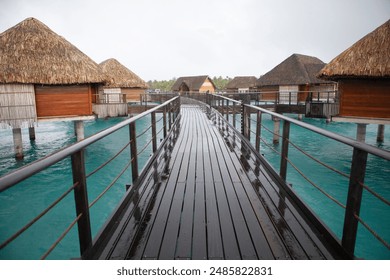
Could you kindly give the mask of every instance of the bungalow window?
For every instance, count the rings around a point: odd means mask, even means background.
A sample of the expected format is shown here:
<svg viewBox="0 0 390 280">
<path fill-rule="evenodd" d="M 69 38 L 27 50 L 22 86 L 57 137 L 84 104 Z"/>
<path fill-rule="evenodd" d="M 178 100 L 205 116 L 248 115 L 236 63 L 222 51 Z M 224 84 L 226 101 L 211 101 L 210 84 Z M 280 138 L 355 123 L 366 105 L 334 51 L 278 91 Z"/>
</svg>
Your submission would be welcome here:
<svg viewBox="0 0 390 280">
<path fill-rule="evenodd" d="M 298 102 L 298 86 L 280 86 L 279 89 L 279 104 L 297 104 Z"/>
</svg>

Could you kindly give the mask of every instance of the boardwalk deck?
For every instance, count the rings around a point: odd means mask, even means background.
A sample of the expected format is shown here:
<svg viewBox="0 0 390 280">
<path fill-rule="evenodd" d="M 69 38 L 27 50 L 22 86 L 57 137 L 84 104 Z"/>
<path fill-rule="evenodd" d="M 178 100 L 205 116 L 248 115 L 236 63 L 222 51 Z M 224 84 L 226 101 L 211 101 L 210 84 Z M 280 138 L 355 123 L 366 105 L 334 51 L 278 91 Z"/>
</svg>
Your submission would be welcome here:
<svg viewBox="0 0 390 280">
<path fill-rule="evenodd" d="M 138 184 L 135 193 L 106 241 L 102 243 L 104 248 L 94 255 L 93 258 L 108 259 L 324 259 L 341 258 L 334 251 L 326 246 L 320 235 L 302 214 L 288 194 L 279 188 L 278 184 L 256 157 L 232 134 L 232 130 L 220 131 L 197 106 L 183 105 L 181 112 L 181 129 L 170 155 L 168 169 L 156 165 L 148 170 L 146 174 Z"/>
</svg>

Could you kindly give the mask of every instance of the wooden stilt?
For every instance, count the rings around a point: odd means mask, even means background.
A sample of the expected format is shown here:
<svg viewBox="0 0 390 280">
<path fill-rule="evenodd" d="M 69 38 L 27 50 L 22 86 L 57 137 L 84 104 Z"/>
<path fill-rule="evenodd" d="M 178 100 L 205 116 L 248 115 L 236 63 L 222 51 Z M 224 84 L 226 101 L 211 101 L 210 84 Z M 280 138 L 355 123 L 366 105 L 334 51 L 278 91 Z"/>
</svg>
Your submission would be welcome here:
<svg viewBox="0 0 390 280">
<path fill-rule="evenodd" d="M 280 127 L 280 119 L 276 118 L 273 119 L 274 123 L 274 129 L 273 142 L 274 144 L 278 144 L 279 143 Z"/>
<path fill-rule="evenodd" d="M 28 128 L 29 134 L 29 138 L 32 142 L 33 141 L 36 139 L 35 131 L 35 128 L 34 127 L 30 127 Z"/>
<path fill-rule="evenodd" d="M 357 141 L 361 142 L 365 142 L 366 134 L 366 128 L 367 124 L 362 124 L 358 123 L 357 126 L 357 135 L 356 137 Z"/>
<path fill-rule="evenodd" d="M 82 121 L 76 121 L 74 122 L 75 128 L 75 134 L 78 142 L 79 141 L 80 141 L 84 139 L 84 122 Z"/>
<path fill-rule="evenodd" d="M 14 144 L 15 158 L 18 159 L 23 159 L 24 157 L 23 150 L 23 146 L 22 137 L 21 128 L 13 128 L 13 138 Z"/>
<path fill-rule="evenodd" d="M 384 141 L 384 137 L 385 125 L 381 124 L 379 126 L 378 124 L 377 137 L 377 142 L 382 142 Z"/>
</svg>

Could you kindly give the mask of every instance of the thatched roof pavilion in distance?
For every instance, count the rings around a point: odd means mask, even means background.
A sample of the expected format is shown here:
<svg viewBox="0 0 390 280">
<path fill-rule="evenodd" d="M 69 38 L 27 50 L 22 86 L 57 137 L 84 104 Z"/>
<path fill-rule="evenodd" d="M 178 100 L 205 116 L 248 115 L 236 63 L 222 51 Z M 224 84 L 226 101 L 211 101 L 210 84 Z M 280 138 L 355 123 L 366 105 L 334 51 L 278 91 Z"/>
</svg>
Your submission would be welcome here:
<svg viewBox="0 0 390 280">
<path fill-rule="evenodd" d="M 316 75 L 321 68 L 324 67 L 325 63 L 316 57 L 299 54 L 293 54 L 257 80 L 257 86 L 262 92 L 266 92 L 268 94 L 264 94 L 265 98 L 272 98 L 271 92 L 280 92 L 281 99 L 282 97 L 289 92 L 293 92 L 297 93 L 296 98 L 296 102 L 305 102 L 308 96 L 308 92 L 323 92 L 334 91 L 335 84 L 331 82 L 325 81 L 316 77 Z"/>
<path fill-rule="evenodd" d="M 347 121 L 359 123 L 367 123 L 390 124 L 390 19 L 382 25 L 362 38 L 350 47 L 336 57 L 319 72 L 319 77 L 330 80 L 337 81 L 339 85 L 340 101 L 340 114 L 333 120 Z"/>
<path fill-rule="evenodd" d="M 314 84 L 324 82 L 315 76 L 318 72 L 325 64 L 325 63 L 316 57 L 299 54 L 293 54 L 258 79 L 257 84 L 259 86 L 280 86 L 299 85 Z"/>
<path fill-rule="evenodd" d="M 104 61 L 99 64 L 106 81 L 104 85 L 99 87 L 99 93 L 94 99 L 93 111 L 100 117 L 111 117 L 127 115 L 128 112 L 127 107 L 127 102 L 135 101 L 140 102 L 140 96 L 148 87 L 147 83 L 138 76 L 115 59 L 111 58 Z"/>
<path fill-rule="evenodd" d="M 176 80 L 171 89 L 173 92 L 177 92 L 181 93 L 185 92 L 198 93 L 204 93 L 208 92 L 210 93 L 214 93 L 216 89 L 216 87 L 210 77 L 206 75 L 201 75 L 203 76 L 194 76 L 180 77 Z"/>
<path fill-rule="evenodd" d="M 138 76 L 115 59 L 111 58 L 104 61 L 99 64 L 106 79 L 105 88 L 136 88 L 147 89 L 148 87 L 147 83 Z"/>
<path fill-rule="evenodd" d="M 255 91 L 256 87 L 257 79 L 255 76 L 237 76 L 232 79 L 226 86 L 226 90 L 229 92 L 238 92 L 242 93 L 247 92 L 251 92 Z"/>
</svg>

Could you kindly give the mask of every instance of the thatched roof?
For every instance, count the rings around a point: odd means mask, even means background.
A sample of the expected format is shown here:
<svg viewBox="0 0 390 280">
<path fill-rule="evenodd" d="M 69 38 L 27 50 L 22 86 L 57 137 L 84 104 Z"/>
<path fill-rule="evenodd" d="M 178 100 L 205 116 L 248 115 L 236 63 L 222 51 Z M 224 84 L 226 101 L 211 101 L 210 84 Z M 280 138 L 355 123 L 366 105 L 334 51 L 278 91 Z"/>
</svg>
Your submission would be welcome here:
<svg viewBox="0 0 390 280">
<path fill-rule="evenodd" d="M 356 77 L 363 78 L 367 78 L 390 77 L 390 19 L 388 21 L 358 41 L 335 58 L 320 71 L 319 76 L 322 78 L 336 80 L 340 78 L 352 78 Z"/>
<path fill-rule="evenodd" d="M 94 61 L 62 37 L 58 35 L 37 19 L 33 18 L 29 18 L 0 34 L 0 83 L 49 84 L 70 84 L 101 83 L 104 79 L 99 67 Z"/>
<path fill-rule="evenodd" d="M 316 75 L 321 68 L 325 66 L 325 63 L 319 59 L 315 57 L 299 54 L 293 54 L 274 68 L 262 76 L 257 80 L 257 86 L 265 86 L 288 85 L 296 85 L 311 84 L 322 83 L 326 82 L 317 78 Z"/>
<path fill-rule="evenodd" d="M 199 91 L 202 86 L 206 80 L 207 79 L 211 80 L 209 81 L 213 84 L 214 88 L 215 86 L 212 80 L 206 75 L 202 75 L 204 76 L 195 76 L 181 77 L 176 80 L 171 89 L 173 90 L 171 91 L 179 91 L 181 86 L 183 83 L 186 84 L 190 91 Z"/>
<path fill-rule="evenodd" d="M 147 83 L 138 76 L 115 59 L 111 58 L 102 62 L 99 64 L 106 79 L 105 87 L 112 88 L 118 88 L 116 87 L 125 88 L 140 88 L 144 89 L 148 88 Z"/>
<path fill-rule="evenodd" d="M 247 88 L 252 88 L 256 87 L 256 83 L 257 79 L 255 76 L 238 76 L 233 79 L 226 85 L 226 89 L 230 89 Z"/>
</svg>

